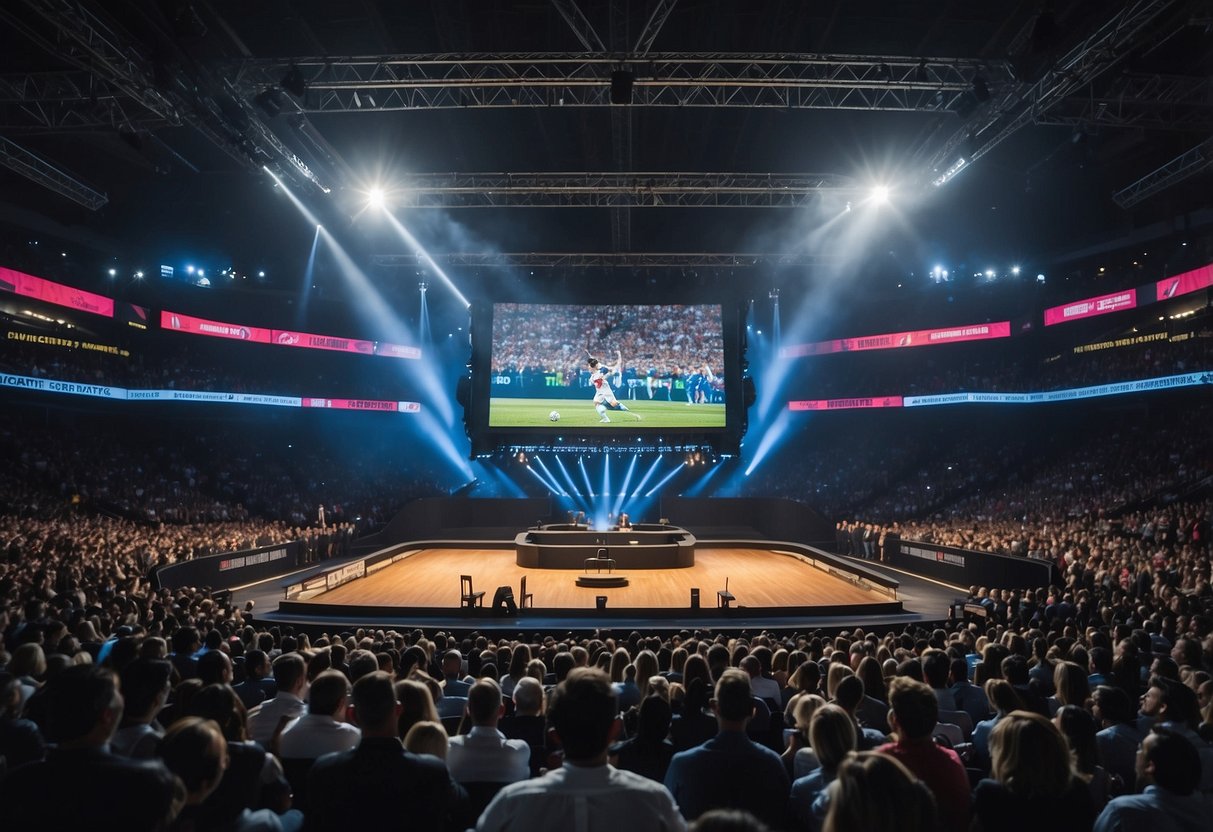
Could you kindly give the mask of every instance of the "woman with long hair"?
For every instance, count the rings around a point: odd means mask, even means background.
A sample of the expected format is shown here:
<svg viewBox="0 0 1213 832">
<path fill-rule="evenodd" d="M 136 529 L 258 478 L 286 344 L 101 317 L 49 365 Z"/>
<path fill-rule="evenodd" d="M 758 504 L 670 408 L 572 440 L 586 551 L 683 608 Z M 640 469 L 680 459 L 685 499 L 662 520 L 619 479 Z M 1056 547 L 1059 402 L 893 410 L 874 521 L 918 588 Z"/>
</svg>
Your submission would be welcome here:
<svg viewBox="0 0 1213 832">
<path fill-rule="evenodd" d="M 1091 829 L 1096 818 L 1088 787 L 1075 773 L 1068 741 L 1048 719 L 1034 712 L 1015 710 L 1001 719 L 990 735 L 991 777 L 980 782 L 974 792 L 974 829 L 980 832 L 1020 832 L 1029 828 L 1037 832 L 1068 832 Z"/>
<path fill-rule="evenodd" d="M 855 726 L 849 715 L 836 705 L 823 705 L 814 712 L 810 721 L 808 732 L 819 766 L 815 770 L 793 781 L 789 806 L 790 813 L 801 829 L 819 829 L 828 809 L 827 789 L 837 776 L 838 768 L 848 754 L 855 751 L 857 743 Z"/>
<path fill-rule="evenodd" d="M 863 752 L 849 755 L 838 767 L 837 776 L 828 791 L 829 807 L 823 825 L 824 832 L 933 832 L 937 829 L 937 816 L 933 797 L 929 789 L 896 759 L 877 752 Z"/>
</svg>

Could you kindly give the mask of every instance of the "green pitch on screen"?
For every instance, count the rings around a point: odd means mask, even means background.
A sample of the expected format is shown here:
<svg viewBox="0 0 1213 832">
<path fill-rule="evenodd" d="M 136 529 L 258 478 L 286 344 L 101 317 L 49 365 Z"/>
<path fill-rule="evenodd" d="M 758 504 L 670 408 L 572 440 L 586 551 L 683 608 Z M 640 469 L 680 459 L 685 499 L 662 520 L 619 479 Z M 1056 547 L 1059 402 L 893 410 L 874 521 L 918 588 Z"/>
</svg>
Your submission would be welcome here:
<svg viewBox="0 0 1213 832">
<path fill-rule="evenodd" d="M 608 408 L 607 414 L 612 422 L 603 424 L 591 400 L 498 398 L 491 398 L 489 410 L 489 427 L 537 427 L 627 429 L 636 427 L 697 429 L 725 427 L 725 404 L 688 404 L 680 401 L 619 400 L 629 408 L 629 412 Z M 559 422 L 549 421 L 549 413 L 554 410 L 560 413 Z"/>
</svg>

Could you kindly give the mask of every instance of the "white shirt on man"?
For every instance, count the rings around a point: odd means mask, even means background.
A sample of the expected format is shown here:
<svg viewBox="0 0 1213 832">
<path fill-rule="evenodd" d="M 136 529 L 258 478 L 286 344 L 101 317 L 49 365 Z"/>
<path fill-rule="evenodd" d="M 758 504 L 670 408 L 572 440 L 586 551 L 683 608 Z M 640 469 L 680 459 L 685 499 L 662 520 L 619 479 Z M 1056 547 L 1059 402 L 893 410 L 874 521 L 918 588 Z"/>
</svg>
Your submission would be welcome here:
<svg viewBox="0 0 1213 832">
<path fill-rule="evenodd" d="M 356 726 L 340 722 L 330 716 L 321 714 L 305 714 L 292 724 L 280 737 L 280 758 L 285 759 L 316 759 L 328 753 L 345 751 L 356 747 L 361 739 L 361 732 Z"/>
<path fill-rule="evenodd" d="M 279 691 L 276 696 L 263 702 L 248 713 L 247 724 L 249 739 L 257 742 L 268 749 L 281 718 L 285 717 L 293 722 L 305 712 L 306 707 L 304 701 L 297 696 L 285 691 Z"/>
<path fill-rule="evenodd" d="M 499 830 L 560 829 L 570 832 L 614 832 L 623 829 L 633 832 L 684 832 L 686 823 L 669 791 L 662 784 L 631 772 L 616 769 L 609 765 L 584 767 L 566 765 L 545 775 L 506 786 L 480 815 L 476 832 L 495 832 Z"/>
<path fill-rule="evenodd" d="M 470 729 L 469 734 L 452 736 L 449 741 L 446 763 L 452 778 L 461 783 L 513 783 L 530 777 L 530 747 L 524 740 L 508 739 L 495 727 L 477 726 Z"/>
</svg>

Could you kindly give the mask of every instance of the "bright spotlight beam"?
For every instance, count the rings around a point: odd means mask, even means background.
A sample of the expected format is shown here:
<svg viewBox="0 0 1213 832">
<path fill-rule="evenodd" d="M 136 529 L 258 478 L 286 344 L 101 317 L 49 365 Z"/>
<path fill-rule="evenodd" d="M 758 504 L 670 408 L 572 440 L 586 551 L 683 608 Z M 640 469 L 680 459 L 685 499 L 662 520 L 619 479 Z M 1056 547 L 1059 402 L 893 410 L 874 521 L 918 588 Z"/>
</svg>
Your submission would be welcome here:
<svg viewBox="0 0 1213 832">
<path fill-rule="evenodd" d="M 783 436 L 787 429 L 790 411 L 784 408 L 775 419 L 772 425 L 764 432 L 750 464 L 745 471 L 745 476 L 749 476 L 765 458 L 778 441 Z"/>
<path fill-rule="evenodd" d="M 887 185 L 876 185 L 871 190 L 871 198 L 876 205 L 883 205 L 889 202 L 891 191 Z"/>
<path fill-rule="evenodd" d="M 559 481 L 552 473 L 538 456 L 533 456 L 532 459 L 534 463 L 538 464 L 553 483 L 557 483 L 558 487 L 558 493 L 562 496 L 571 496 L 562 486 L 559 486 Z"/>
<path fill-rule="evenodd" d="M 674 469 L 661 480 L 651 489 L 645 494 L 645 498 L 651 496 L 660 489 L 685 467 L 685 462 L 675 465 Z"/>
<path fill-rule="evenodd" d="M 617 515 L 621 512 L 623 502 L 627 495 L 628 491 L 628 487 L 632 478 L 638 459 L 638 455 L 634 454 L 629 465 L 623 484 L 613 508 L 613 513 Z"/>
<path fill-rule="evenodd" d="M 385 194 L 382 188 L 376 187 L 372 187 L 367 195 L 367 203 L 370 208 L 375 209 L 382 209 L 385 205 Z"/>
<path fill-rule="evenodd" d="M 559 496 L 564 496 L 561 489 L 554 488 L 553 484 L 548 481 L 541 475 L 537 472 L 528 464 L 525 468 L 548 489 L 552 494 Z"/>
<path fill-rule="evenodd" d="M 569 484 L 574 494 L 578 497 L 584 496 L 576 485 L 573 479 L 567 470 L 560 456 L 556 456 L 556 461 L 558 466 L 561 470 L 566 480 Z"/>
<path fill-rule="evenodd" d="M 656 470 L 659 465 L 660 461 L 664 454 L 659 454 L 641 480 L 636 489 L 630 496 L 634 498 L 638 496 L 640 492 Z"/>
<path fill-rule="evenodd" d="M 432 258 L 416 239 L 396 218 L 390 211 L 385 211 L 385 215 L 395 230 L 434 273 L 438 275 L 465 307 L 470 306 L 470 302 L 458 289 L 452 280 L 446 273 Z"/>
<path fill-rule="evenodd" d="M 584 464 L 584 457 L 579 457 L 578 462 L 578 466 L 584 478 L 588 495 L 592 498 L 597 496 L 595 493 L 591 484 L 589 476 Z"/>
<path fill-rule="evenodd" d="M 610 494 L 610 487 L 609 464 L 610 454 L 604 454 L 603 488 L 602 489 L 601 496 L 609 498 Z"/>
</svg>

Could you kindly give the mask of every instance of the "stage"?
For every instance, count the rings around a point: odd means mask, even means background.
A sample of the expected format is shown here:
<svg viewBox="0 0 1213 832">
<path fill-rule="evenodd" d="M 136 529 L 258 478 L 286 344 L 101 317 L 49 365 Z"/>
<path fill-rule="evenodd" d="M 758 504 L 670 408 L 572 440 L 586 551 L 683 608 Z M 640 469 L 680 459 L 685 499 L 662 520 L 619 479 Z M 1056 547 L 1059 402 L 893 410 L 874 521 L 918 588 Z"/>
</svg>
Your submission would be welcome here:
<svg viewBox="0 0 1213 832">
<path fill-rule="evenodd" d="M 925 615 L 906 611 L 899 596 L 900 575 L 796 544 L 761 541 L 698 541 L 694 566 L 668 569 L 615 570 L 628 579 L 627 587 L 578 587 L 581 569 L 540 569 L 518 566 L 514 540 L 489 542 L 423 541 L 400 545 L 360 560 L 325 566 L 239 590 L 237 600 L 257 600 L 257 620 L 320 629 L 356 627 L 438 627 L 457 630 L 566 630 L 619 627 L 650 629 L 845 626 L 900 623 L 944 616 L 947 604 L 933 596 L 928 605 L 939 609 Z M 523 575 L 534 602 L 513 616 L 490 606 L 497 587 L 508 586 L 520 605 Z M 471 575 L 477 592 L 484 592 L 484 606 L 468 609 L 460 606 L 460 575 Z M 733 599 L 728 609 L 718 606 L 718 590 L 724 589 L 726 580 Z M 692 608 L 691 588 L 699 589 L 699 608 Z M 910 596 L 920 599 L 917 585 Z"/>
</svg>

